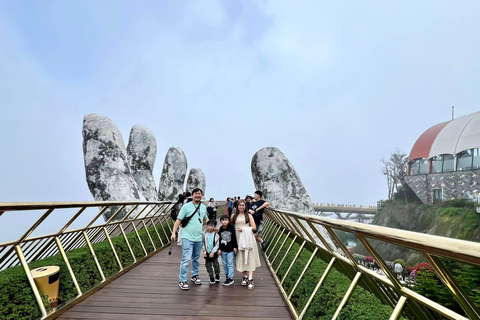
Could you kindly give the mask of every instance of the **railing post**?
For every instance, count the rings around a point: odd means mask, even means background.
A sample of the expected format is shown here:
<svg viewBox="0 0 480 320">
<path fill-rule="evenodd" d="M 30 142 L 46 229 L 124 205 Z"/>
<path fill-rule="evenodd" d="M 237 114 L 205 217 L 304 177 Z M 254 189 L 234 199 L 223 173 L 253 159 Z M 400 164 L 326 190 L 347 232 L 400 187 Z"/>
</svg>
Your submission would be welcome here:
<svg viewBox="0 0 480 320">
<path fill-rule="evenodd" d="M 104 226 L 103 228 L 104 232 L 108 241 L 113 252 L 117 262 L 120 269 L 121 270 L 123 270 L 123 266 L 122 265 L 115 249 L 112 241 L 106 228 Z"/>
<path fill-rule="evenodd" d="M 389 267 L 385 264 L 383 260 L 373 247 L 370 244 L 367 239 L 366 240 L 363 236 L 357 235 L 356 234 L 357 237 L 367 250 L 370 253 L 377 263 L 381 268 L 387 277 L 398 290 L 401 290 L 402 287 L 398 280 L 391 271 Z"/>
<path fill-rule="evenodd" d="M 348 300 L 351 296 L 362 274 L 361 272 L 357 272 L 357 273 L 351 284 L 342 300 L 333 317 L 332 316 L 332 320 L 336 320 L 339 315 L 343 307 L 344 307 Z"/>
<path fill-rule="evenodd" d="M 82 232 L 85 239 L 89 248 L 93 258 L 95 262 L 102 279 L 102 282 L 105 281 L 105 277 L 103 273 L 103 271 L 98 260 L 94 250 L 87 235 L 85 231 Z"/>
<path fill-rule="evenodd" d="M 280 248 L 272 260 L 271 262 L 272 266 L 278 256 L 281 250 L 281 249 L 285 244 L 289 237 L 289 236 L 291 233 L 289 230 L 285 237 L 281 245 L 280 244 Z"/>
<path fill-rule="evenodd" d="M 137 260 L 134 253 L 128 240 L 125 232 L 123 227 L 121 223 L 118 224 L 118 225 L 126 242 L 126 243 L 133 258 L 134 264 Z"/>
<path fill-rule="evenodd" d="M 276 274 L 282 265 L 287 256 L 294 244 L 297 238 L 297 236 L 295 236 L 284 255 L 282 259 L 277 267 L 275 271 Z"/>
<path fill-rule="evenodd" d="M 55 237 L 55 241 L 60 252 L 64 261 L 71 276 L 73 282 L 78 294 L 78 296 L 82 296 L 82 292 L 78 283 L 76 277 L 70 264 L 67 256 L 64 250 L 58 237 Z"/>
<path fill-rule="evenodd" d="M 263 237 L 265 238 L 267 236 L 271 229 L 273 224 L 274 224 L 272 219 L 269 217 L 267 217 L 266 222 L 264 228 Z"/>
<path fill-rule="evenodd" d="M 451 274 L 448 270 L 443 264 L 438 257 L 433 256 L 427 253 L 423 253 L 424 256 L 433 268 L 438 276 L 442 281 L 446 285 L 467 314 L 471 319 L 480 319 L 480 314 L 474 304 L 469 297 L 455 280 Z"/>
<path fill-rule="evenodd" d="M 146 257 L 148 254 L 143 243 L 139 234 L 136 227 L 135 226 L 132 220 L 131 224 L 140 242 L 142 248 L 145 254 Z"/>
<path fill-rule="evenodd" d="M 399 319 L 402 313 L 403 307 L 404 307 L 407 300 L 408 299 L 404 296 L 401 296 L 390 317 L 389 320 L 395 320 Z"/>
<path fill-rule="evenodd" d="M 316 286 L 314 290 L 310 296 L 299 317 L 299 319 L 302 319 L 308 309 L 308 308 L 313 300 L 315 295 L 324 281 L 328 275 L 336 260 L 336 259 L 337 258 L 333 257 L 328 265 L 319 281 Z M 332 319 L 332 320 L 336 318 L 335 315 Z"/>
<path fill-rule="evenodd" d="M 169 243 L 171 241 L 170 238 L 165 230 L 165 228 L 164 228 L 162 220 L 160 218 L 162 217 L 156 217 L 156 218 L 159 223 L 159 224 L 163 231 L 163 233 L 166 237 L 167 239 L 167 243 Z M 168 223 L 167 221 L 167 225 L 168 227 Z"/>
<path fill-rule="evenodd" d="M 270 253 L 268 253 L 268 251 L 270 248 L 267 248 L 266 254 L 269 259 L 270 259 L 270 256 L 274 250 L 281 238 L 283 233 L 285 230 L 286 229 L 282 227 L 283 229 L 282 231 L 278 237 L 275 243 L 271 248 Z M 276 234 L 280 231 L 280 228 L 279 228 Z M 275 236 L 274 239 L 276 236 L 275 234 Z"/>
<path fill-rule="evenodd" d="M 154 223 L 153 218 L 150 218 L 150 221 L 157 235 L 157 237 L 158 237 L 162 247 L 164 246 L 163 240 L 162 239 L 159 234 L 157 229 L 157 225 Z"/>
<path fill-rule="evenodd" d="M 296 254 L 288 268 L 280 283 L 280 285 L 283 285 L 284 280 L 286 279 L 288 275 L 291 270 L 291 269 L 295 263 L 298 257 L 303 249 L 304 246 L 306 242 L 305 239 L 302 244 Z"/>
<path fill-rule="evenodd" d="M 318 247 L 316 247 L 308 261 L 299 277 L 298 278 L 294 286 L 288 296 L 288 299 L 291 299 L 292 296 L 297 287 L 305 273 L 308 268 L 312 262 L 315 257 L 318 250 Z M 305 244 L 305 239 L 304 242 Z"/>
<path fill-rule="evenodd" d="M 150 240 L 154 249 L 155 252 L 157 249 L 150 234 L 146 225 L 143 219 L 142 221 L 143 225 Z"/>
<path fill-rule="evenodd" d="M 41 296 L 33 278 L 30 271 L 27 263 L 21 249 L 19 245 L 15 245 L 15 250 L 22 266 L 27 277 L 29 283 L 31 287 L 38 305 L 44 319 L 47 315 L 47 312 L 43 303 Z"/>
</svg>

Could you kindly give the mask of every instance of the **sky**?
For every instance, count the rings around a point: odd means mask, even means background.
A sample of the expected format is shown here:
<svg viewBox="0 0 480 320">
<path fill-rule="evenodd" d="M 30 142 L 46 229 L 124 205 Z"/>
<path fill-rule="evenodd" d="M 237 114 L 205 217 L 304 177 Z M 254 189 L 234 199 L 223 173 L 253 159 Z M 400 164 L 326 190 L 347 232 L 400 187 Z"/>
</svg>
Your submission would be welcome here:
<svg viewBox="0 0 480 320">
<path fill-rule="evenodd" d="M 476 1 L 228 1 L 24 1 L 0 0 L 0 145 L 0 202 L 61 201 L 93 201 L 86 182 L 82 146 L 82 125 L 85 114 L 96 113 L 109 117 L 118 127 L 127 145 L 130 129 L 137 124 L 145 125 L 155 134 L 158 149 L 154 175 L 157 187 L 167 149 L 174 146 L 184 150 L 190 167 L 202 168 L 207 180 L 206 196 L 222 200 L 229 196 L 252 194 L 254 189 L 250 168 L 252 156 L 264 146 L 278 147 L 293 164 L 313 202 L 373 205 L 387 196 L 387 186 L 380 161 L 396 149 L 409 153 L 417 138 L 429 127 L 451 119 L 451 108 L 455 105 L 455 117 L 480 111 L 480 35 L 480 2 Z"/>
</svg>

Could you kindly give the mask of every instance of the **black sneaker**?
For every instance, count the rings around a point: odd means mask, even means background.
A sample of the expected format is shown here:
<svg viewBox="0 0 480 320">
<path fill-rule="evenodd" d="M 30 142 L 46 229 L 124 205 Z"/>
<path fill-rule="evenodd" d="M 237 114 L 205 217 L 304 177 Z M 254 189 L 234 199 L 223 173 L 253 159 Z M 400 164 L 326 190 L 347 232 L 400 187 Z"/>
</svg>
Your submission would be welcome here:
<svg viewBox="0 0 480 320">
<path fill-rule="evenodd" d="M 215 278 L 215 282 L 219 283 L 220 281 L 220 275 L 216 275 Z"/>
<path fill-rule="evenodd" d="M 234 282 L 234 280 L 229 278 L 227 278 L 225 282 L 222 284 L 225 286 L 229 286 L 233 284 Z"/>
<path fill-rule="evenodd" d="M 183 290 L 189 290 L 189 287 L 187 283 L 185 282 L 180 281 L 179 283 L 179 287 Z"/>
<path fill-rule="evenodd" d="M 194 283 L 198 285 L 201 285 L 201 281 L 198 276 L 199 275 L 194 275 L 196 276 L 192 276 L 191 281 Z"/>
<path fill-rule="evenodd" d="M 210 279 L 209 283 L 211 284 L 215 284 L 215 279 L 212 277 L 210 277 Z"/>
</svg>

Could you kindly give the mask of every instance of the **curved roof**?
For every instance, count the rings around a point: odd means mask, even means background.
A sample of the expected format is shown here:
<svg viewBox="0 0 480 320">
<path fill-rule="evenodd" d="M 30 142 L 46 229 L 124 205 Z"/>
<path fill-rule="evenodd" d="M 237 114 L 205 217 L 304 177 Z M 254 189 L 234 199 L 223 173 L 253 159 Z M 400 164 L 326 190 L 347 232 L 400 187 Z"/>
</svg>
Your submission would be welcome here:
<svg viewBox="0 0 480 320">
<path fill-rule="evenodd" d="M 475 113 L 460 117 L 454 120 L 440 123 L 426 130 L 417 140 L 412 149 L 409 157 L 409 161 L 420 158 L 430 158 L 437 155 L 444 154 L 456 154 L 461 151 L 473 148 L 480 148 L 480 112 Z"/>
</svg>

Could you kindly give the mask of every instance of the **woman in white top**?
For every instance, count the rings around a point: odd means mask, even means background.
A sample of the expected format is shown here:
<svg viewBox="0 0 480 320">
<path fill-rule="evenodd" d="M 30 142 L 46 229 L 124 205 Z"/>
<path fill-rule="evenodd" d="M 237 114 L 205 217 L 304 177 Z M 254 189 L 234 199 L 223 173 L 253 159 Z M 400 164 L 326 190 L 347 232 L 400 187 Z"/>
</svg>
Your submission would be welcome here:
<svg viewBox="0 0 480 320">
<path fill-rule="evenodd" d="M 236 257 L 236 269 L 243 273 L 242 285 L 247 286 L 250 291 L 254 289 L 253 273 L 257 267 L 261 266 L 258 247 L 255 241 L 253 241 L 253 248 L 249 250 L 246 259 L 244 252 L 239 250 L 239 251 Z M 237 242 L 238 243 L 240 239 L 240 234 L 244 228 L 250 227 L 252 232 L 256 232 L 256 226 L 252 215 L 246 211 L 246 203 L 243 199 L 237 202 L 237 212 L 231 216 L 231 224 L 235 227 Z"/>
<path fill-rule="evenodd" d="M 217 205 L 216 201 L 212 198 L 210 198 L 210 200 L 207 205 L 207 209 L 208 215 L 209 220 L 216 220 Z"/>
</svg>

